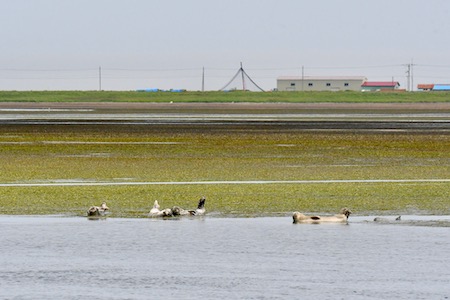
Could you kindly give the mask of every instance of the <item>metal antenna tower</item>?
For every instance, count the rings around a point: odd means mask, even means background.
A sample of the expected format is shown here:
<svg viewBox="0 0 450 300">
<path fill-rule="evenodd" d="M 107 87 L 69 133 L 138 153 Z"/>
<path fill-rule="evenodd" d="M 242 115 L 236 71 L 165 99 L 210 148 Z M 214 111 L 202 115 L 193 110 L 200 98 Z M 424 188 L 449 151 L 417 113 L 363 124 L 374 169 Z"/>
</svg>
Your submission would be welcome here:
<svg viewBox="0 0 450 300">
<path fill-rule="evenodd" d="M 264 90 L 255 83 L 245 71 L 243 68 L 242 61 L 240 64 L 240 68 L 237 72 L 227 84 L 222 88 L 219 90 L 221 91 L 225 90 L 239 75 L 241 75 L 242 81 L 242 90 L 245 91 L 246 91 L 247 87 L 246 86 L 246 80 L 250 81 L 257 89 L 264 92 Z"/>
</svg>

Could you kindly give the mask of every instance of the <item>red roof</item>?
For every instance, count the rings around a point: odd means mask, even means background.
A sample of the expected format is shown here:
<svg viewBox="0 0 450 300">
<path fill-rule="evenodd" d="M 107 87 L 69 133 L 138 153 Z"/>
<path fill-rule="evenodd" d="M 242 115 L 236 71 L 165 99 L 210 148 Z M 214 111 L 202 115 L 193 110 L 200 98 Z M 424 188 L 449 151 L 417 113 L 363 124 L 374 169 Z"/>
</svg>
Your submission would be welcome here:
<svg viewBox="0 0 450 300">
<path fill-rule="evenodd" d="M 418 89 L 432 89 L 434 88 L 434 84 L 418 84 Z"/>
<path fill-rule="evenodd" d="M 400 85 L 399 82 L 387 81 L 389 82 L 371 82 L 367 81 L 362 84 L 362 87 L 395 87 Z"/>
</svg>

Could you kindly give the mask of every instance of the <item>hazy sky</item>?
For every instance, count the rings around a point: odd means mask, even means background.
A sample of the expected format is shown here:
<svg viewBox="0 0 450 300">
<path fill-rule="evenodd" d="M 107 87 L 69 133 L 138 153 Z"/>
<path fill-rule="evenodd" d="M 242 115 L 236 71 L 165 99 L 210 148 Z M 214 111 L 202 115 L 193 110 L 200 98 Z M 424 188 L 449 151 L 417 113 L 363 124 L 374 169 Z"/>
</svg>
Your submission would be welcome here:
<svg viewBox="0 0 450 300">
<path fill-rule="evenodd" d="M 301 75 L 303 65 L 305 75 L 337 76 L 342 75 L 365 76 L 372 81 L 389 81 L 393 78 L 406 87 L 406 64 L 413 62 L 414 86 L 418 83 L 450 83 L 450 1 L 446 0 L 263 0 L 21 0 L 0 0 L 0 90 L 94 90 L 99 88 L 99 67 L 101 67 L 102 88 L 106 90 L 132 90 L 140 88 L 181 88 L 200 91 L 202 84 L 202 68 L 205 67 L 205 90 L 221 89 L 237 71 L 241 61 L 249 75 L 264 89 L 276 88 L 276 78 L 280 76 Z"/>
</svg>

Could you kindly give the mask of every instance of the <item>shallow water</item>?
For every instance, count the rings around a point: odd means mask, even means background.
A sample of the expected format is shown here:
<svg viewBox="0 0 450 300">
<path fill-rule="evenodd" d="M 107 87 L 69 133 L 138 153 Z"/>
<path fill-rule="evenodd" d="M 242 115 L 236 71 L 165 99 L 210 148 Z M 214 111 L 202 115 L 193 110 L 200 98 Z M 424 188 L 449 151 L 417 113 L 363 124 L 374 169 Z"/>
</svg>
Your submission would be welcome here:
<svg viewBox="0 0 450 300">
<path fill-rule="evenodd" d="M 448 299 L 450 295 L 450 238 L 449 217 L 426 217 L 402 216 L 403 222 L 373 222 L 373 217 L 351 217 L 349 224 L 292 224 L 290 217 L 232 218 L 205 217 L 200 219 L 163 220 L 157 219 L 122 219 L 88 220 L 84 218 L 54 216 L 38 217 L 0 216 L 0 299 L 7 299 L 165 299 L 341 299 Z"/>
</svg>

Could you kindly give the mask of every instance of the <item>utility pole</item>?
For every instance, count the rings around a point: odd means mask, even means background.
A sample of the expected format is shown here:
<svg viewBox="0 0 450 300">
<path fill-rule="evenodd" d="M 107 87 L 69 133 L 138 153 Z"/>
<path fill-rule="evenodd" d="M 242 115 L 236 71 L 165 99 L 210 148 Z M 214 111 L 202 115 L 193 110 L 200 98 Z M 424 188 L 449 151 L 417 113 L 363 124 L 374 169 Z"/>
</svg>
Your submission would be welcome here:
<svg viewBox="0 0 450 300">
<path fill-rule="evenodd" d="M 412 63 L 406 64 L 407 70 L 406 72 L 407 76 L 407 91 L 414 91 L 414 83 L 413 72 L 413 68 L 414 64 L 412 59 L 411 62 Z"/>
<path fill-rule="evenodd" d="M 99 91 L 103 90 L 102 89 L 102 77 L 101 70 L 101 66 L 99 66 Z"/>
<path fill-rule="evenodd" d="M 407 78 L 407 91 L 410 91 L 411 77 L 411 64 L 407 64 L 407 72 L 406 70 Z"/>
<path fill-rule="evenodd" d="M 302 66 L 302 91 L 304 91 L 304 66 Z"/>
<path fill-rule="evenodd" d="M 203 66 L 202 73 L 202 92 L 204 92 L 205 82 L 205 69 Z"/>
</svg>

